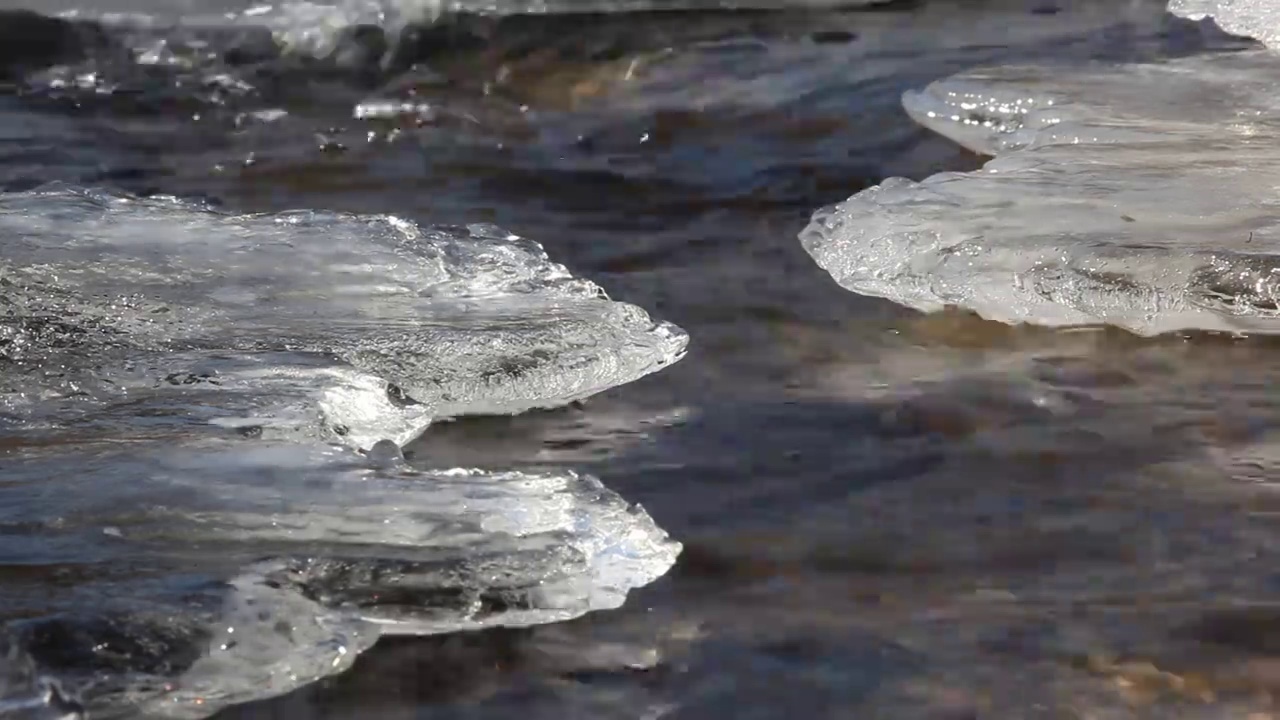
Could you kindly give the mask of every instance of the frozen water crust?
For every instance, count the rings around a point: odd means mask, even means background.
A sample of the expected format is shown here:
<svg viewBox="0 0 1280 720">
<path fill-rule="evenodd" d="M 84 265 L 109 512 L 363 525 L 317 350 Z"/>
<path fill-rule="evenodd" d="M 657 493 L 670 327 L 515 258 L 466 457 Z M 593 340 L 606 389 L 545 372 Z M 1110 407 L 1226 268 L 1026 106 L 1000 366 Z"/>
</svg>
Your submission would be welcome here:
<svg viewBox="0 0 1280 720">
<path fill-rule="evenodd" d="M 587 476 L 463 470 L 424 472 L 366 462 L 334 448 L 266 443 L 159 447 L 102 440 L 75 447 L 24 451 L 6 460 L 0 571 L 16 577 L 0 594 L 6 605 L 9 658 L 0 657 L 0 717 L 11 711 L 74 709 L 95 717 L 201 718 L 227 705 L 275 695 L 345 669 L 382 634 L 429 634 L 498 625 L 528 625 L 568 619 L 589 611 L 620 606 L 629 590 L 653 580 L 668 570 L 680 549 L 644 514 Z M 60 575 L 75 579 L 75 586 L 55 595 L 39 578 Z"/>
<path fill-rule="evenodd" d="M 424 227 L 392 216 L 355 216 L 311 211 L 236 217 L 166 199 L 143 200 L 56 186 L 0 196 L 0 282 L 5 286 L 4 316 L 0 316 L 0 356 L 35 371 L 73 357 L 76 363 L 56 384 L 66 396 L 57 403 L 132 402 L 156 388 L 216 388 L 219 395 L 243 396 L 243 402 L 192 403 L 201 421 L 282 436 L 337 440 L 365 449 L 382 438 L 404 444 L 435 418 L 467 414 L 513 414 L 534 408 L 559 406 L 641 377 L 682 357 L 688 336 L 673 325 L 653 321 L 637 307 L 609 300 L 599 287 L 550 262 L 539 245 L 490 226 Z M 38 415 L 58 406 L 47 393 L 33 399 L 29 372 L 15 368 L 0 378 L 0 402 Z"/>
<path fill-rule="evenodd" d="M 627 592 L 666 573 L 681 548 L 646 516 L 590 477 L 573 474 L 413 469 L 398 447 L 440 417 L 556 406 L 635 379 L 681 358 L 688 338 L 549 261 L 539 246 L 489 226 L 427 227 L 392 217 L 304 212 L 236 217 L 175 200 L 120 197 L 63 186 L 49 187 L 0 196 L 0 616 L 0 717 L 202 717 L 226 705 L 281 693 L 345 668 L 382 633 L 426 634 L 489 626 L 552 622 L 622 604 Z"/>
<path fill-rule="evenodd" d="M 644 11 L 759 10 L 854 8 L 884 4 L 890 0 L 283 0 L 275 3 L 256 0 L 98 0 L 90 4 L 80 0 L 0 0 L 0 9 L 10 6 L 113 24 L 155 28 L 174 27 L 197 28 L 258 27 L 268 29 L 281 45 L 293 52 L 324 56 L 341 44 L 343 34 L 355 26 L 377 27 L 394 36 L 410 26 L 429 24 L 451 14 L 494 15 L 646 12 Z"/>
<path fill-rule="evenodd" d="M 1274 188 L 1280 187 L 1280 57 L 1265 49 L 1207 54 L 1144 64 L 1007 67 L 969 71 L 905 95 L 904 106 L 917 122 L 993 159 L 979 172 L 938 174 L 919 183 L 894 178 L 816 214 L 800 238 L 811 256 L 845 288 L 926 311 L 957 305 L 994 320 L 1050 325 L 1113 324 L 1143 335 L 1188 329 L 1272 333 L 1280 330 L 1280 208 Z"/>
<path fill-rule="evenodd" d="M 1170 12 L 1195 20 L 1211 18 L 1221 27 L 1229 32 L 1255 38 L 1274 48 L 1280 40 L 1280 6 L 1272 0 L 1170 0 L 1169 5 Z"/>
</svg>

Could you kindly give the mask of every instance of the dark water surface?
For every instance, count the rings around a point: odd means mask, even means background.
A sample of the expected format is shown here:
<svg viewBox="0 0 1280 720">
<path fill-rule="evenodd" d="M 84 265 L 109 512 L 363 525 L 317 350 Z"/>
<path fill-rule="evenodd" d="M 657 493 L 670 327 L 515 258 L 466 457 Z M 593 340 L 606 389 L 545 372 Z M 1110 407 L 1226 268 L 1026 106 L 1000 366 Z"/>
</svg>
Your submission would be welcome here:
<svg viewBox="0 0 1280 720">
<path fill-rule="evenodd" d="M 689 357 L 670 369 L 561 410 L 438 424 L 405 450 L 418 467 L 575 468 L 593 473 L 686 545 L 675 570 L 616 610 L 553 626 L 382 641 L 346 674 L 281 698 L 226 710 L 218 718 L 1016 718 L 1265 717 L 1280 682 L 1280 503 L 1272 487 L 1280 456 L 1280 348 L 1274 340 L 1198 335 L 1145 339 L 1106 329 L 1056 332 L 988 323 L 956 311 L 925 316 L 839 289 L 795 240 L 813 211 L 888 177 L 973 169 L 985 160 L 913 125 L 899 106 L 901 92 L 967 67 L 1017 58 L 1156 58 L 1246 45 L 1138 2 L 939 2 L 847 11 L 707 11 L 445 18 L 386 67 L 360 56 L 378 42 L 348 38 L 330 62 L 256 54 L 252 33 L 207 28 L 204 45 L 168 43 L 186 61 L 142 66 L 118 54 L 118 36 L 52 26 L 41 48 L 66 51 L 14 59 L 0 103 L 0 186 L 17 190 L 51 179 L 203 198 L 235 210 L 322 209 L 392 213 L 431 223 L 494 222 L 542 243 L 555 260 L 691 334 Z"/>
</svg>

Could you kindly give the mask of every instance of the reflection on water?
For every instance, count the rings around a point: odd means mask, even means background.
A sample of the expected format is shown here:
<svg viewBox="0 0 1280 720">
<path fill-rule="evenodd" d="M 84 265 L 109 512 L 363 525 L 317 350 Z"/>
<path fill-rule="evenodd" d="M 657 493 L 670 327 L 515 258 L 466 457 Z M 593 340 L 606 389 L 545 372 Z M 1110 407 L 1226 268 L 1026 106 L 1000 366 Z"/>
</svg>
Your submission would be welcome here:
<svg viewBox="0 0 1280 720">
<path fill-rule="evenodd" d="M 1140 339 L 1112 329 L 1058 331 L 990 323 L 954 310 L 925 316 L 841 290 L 794 239 L 813 211 L 885 178 L 978 168 L 983 159 L 913 125 L 899 107 L 899 94 L 978 63 L 1045 57 L 1156 59 L 1242 43 L 1162 14 L 1156 4 L 1071 2 L 1058 8 L 1016 3 L 934 4 L 864 13 L 780 13 L 461 19 L 416 47 L 418 65 L 371 69 L 354 51 L 342 61 L 205 53 L 226 45 L 170 42 L 150 65 L 106 57 L 37 71 L 4 98 L 0 182 L 14 189 L 48 177 L 205 197 L 236 211 L 304 207 L 401 214 L 430 224 L 495 222 L 542 243 L 555 261 L 691 333 L 689 358 L 665 371 L 562 409 L 440 423 L 405 449 L 410 468 L 473 467 L 527 472 L 586 471 L 644 510 L 686 547 L 671 574 L 637 592 L 620 609 L 552 626 L 382 641 L 347 673 L 276 699 L 225 710 L 220 718 L 506 717 L 679 718 L 1007 718 L 1238 717 L 1267 712 L 1280 680 L 1275 659 L 1276 475 L 1280 405 L 1268 390 L 1280 376 L 1276 341 L 1196 334 Z M 84 583 L 89 563 L 2 569 L 30 589 Z"/>
</svg>

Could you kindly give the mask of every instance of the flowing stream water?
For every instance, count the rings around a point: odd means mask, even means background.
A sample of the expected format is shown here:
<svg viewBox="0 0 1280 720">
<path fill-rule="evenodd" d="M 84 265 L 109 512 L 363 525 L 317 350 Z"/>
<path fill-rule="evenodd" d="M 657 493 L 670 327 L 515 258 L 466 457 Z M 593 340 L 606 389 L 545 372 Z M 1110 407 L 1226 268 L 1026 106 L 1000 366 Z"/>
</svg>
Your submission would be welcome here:
<svg viewBox="0 0 1280 720">
<path fill-rule="evenodd" d="M 1280 397 L 1278 235 L 1278 8 L 1252 0 L 921 0 L 917 2 L 666 0 L 217 0 L 0 0 L 0 718 L 865 718 L 1269 718 L 1280 683 Z"/>
</svg>

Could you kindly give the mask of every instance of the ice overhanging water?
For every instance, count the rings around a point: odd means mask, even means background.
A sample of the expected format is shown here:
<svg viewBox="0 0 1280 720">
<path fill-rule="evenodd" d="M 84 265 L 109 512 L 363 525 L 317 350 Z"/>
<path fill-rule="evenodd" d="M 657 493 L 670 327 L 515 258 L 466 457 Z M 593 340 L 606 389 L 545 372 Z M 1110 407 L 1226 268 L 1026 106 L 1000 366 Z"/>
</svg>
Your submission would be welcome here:
<svg viewBox="0 0 1280 720">
<path fill-rule="evenodd" d="M 399 447 L 439 418 L 558 406 L 641 377 L 681 358 L 688 337 L 552 263 L 538 245 L 490 226 L 432 227 L 393 217 L 311 212 L 237 216 L 169 198 L 139 199 L 58 184 L 0 197 L 0 538 L 0 716 L 203 717 L 226 705 L 278 694 L 344 669 L 382 633 L 427 634 L 482 627 L 552 622 L 622 604 L 627 592 L 666 573 L 681 548 L 647 516 L 587 475 L 410 468 Z"/>
<path fill-rule="evenodd" d="M 894 178 L 817 213 L 800 238 L 809 254 L 845 288 L 928 312 L 953 305 L 997 321 L 1055 326 L 1110 324 L 1144 335 L 1181 330 L 1280 333 L 1280 234 L 1274 188 L 1279 186 L 1280 56 L 1265 47 L 1228 46 L 1218 51 L 1143 63 L 1056 63 L 974 69 L 906 94 L 902 102 L 913 120 L 977 152 L 995 156 L 980 171 L 938 174 L 919 182 Z M 1214 6 L 1175 2 L 1177 12 L 1205 11 L 1227 29 L 1256 33 L 1262 40 L 1273 40 L 1270 3 L 1227 2 Z"/>
</svg>

